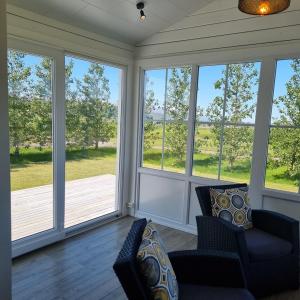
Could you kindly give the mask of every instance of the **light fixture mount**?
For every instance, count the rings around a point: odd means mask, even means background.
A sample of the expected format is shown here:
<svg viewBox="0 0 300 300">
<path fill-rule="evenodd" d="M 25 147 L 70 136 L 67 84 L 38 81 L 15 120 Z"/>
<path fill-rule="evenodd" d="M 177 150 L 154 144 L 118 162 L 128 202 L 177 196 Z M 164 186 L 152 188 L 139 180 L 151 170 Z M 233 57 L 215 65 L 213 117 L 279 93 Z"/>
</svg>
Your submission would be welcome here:
<svg viewBox="0 0 300 300">
<path fill-rule="evenodd" d="M 140 10 L 144 9 L 145 5 L 144 6 L 144 2 L 138 2 L 136 5 L 137 9 Z"/>
<path fill-rule="evenodd" d="M 146 16 L 143 10 L 145 6 L 144 2 L 138 2 L 136 5 L 137 9 L 140 10 L 140 16 L 139 18 L 141 22 L 145 21 L 146 17 Z"/>
<path fill-rule="evenodd" d="M 290 5 L 291 0 L 239 0 L 239 4 L 238 6 L 239 10 L 245 13 L 253 15 L 269 15 L 278 13 L 283 11 L 287 9 Z"/>
</svg>

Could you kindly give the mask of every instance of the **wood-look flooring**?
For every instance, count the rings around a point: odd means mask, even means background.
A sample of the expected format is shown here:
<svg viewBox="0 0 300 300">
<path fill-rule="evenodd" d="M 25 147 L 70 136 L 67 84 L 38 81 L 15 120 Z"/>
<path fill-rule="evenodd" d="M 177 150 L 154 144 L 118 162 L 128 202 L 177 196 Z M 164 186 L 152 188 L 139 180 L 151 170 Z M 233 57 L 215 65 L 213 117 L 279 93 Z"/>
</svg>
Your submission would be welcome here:
<svg viewBox="0 0 300 300">
<path fill-rule="evenodd" d="M 69 227 L 110 213 L 116 210 L 116 202 L 115 198 L 116 187 L 115 183 L 117 178 L 113 175 L 109 174 L 105 175 L 90 177 L 66 182 L 65 193 L 65 227 Z M 48 230 L 53 228 L 53 202 L 53 184 L 43 186 L 25 189 L 12 192 L 11 196 L 12 214 L 12 240 L 15 240 Z"/>
<path fill-rule="evenodd" d="M 134 219 L 131 217 L 125 217 L 90 231 L 23 256 L 13 260 L 13 300 L 74 300 L 127 299 L 116 276 L 113 271 L 112 266 Z M 168 251 L 187 249 L 194 249 L 196 246 L 196 236 L 191 234 L 169 228 L 161 225 L 157 225 L 159 231 Z M 283 293 L 266 299 L 270 300 L 300 300 L 300 291 Z"/>
</svg>

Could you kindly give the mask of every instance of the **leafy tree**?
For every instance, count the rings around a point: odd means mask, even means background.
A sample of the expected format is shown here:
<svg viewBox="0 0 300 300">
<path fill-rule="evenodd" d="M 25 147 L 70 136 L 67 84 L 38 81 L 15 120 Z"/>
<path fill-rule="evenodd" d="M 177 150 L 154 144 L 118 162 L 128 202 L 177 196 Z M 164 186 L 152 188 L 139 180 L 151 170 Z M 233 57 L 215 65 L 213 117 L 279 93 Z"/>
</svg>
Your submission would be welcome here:
<svg viewBox="0 0 300 300">
<path fill-rule="evenodd" d="M 189 104 L 190 82 L 191 76 L 191 67 L 185 67 L 183 68 L 175 68 L 171 69 L 171 75 L 168 84 L 166 107 L 166 143 L 168 146 L 168 151 L 173 155 L 177 162 L 182 162 L 185 154 L 188 129 L 187 122 L 188 118 Z"/>
<path fill-rule="evenodd" d="M 39 149 L 42 150 L 42 147 L 52 142 L 52 76 L 52 58 L 44 57 L 39 65 L 35 65 L 35 71 L 36 79 L 34 83 L 34 97 L 31 102 L 32 120 L 32 135 L 31 140 L 39 145 Z"/>
<path fill-rule="evenodd" d="M 31 137 L 31 142 L 38 144 L 41 151 L 44 146 L 52 143 L 52 106 L 50 100 L 38 99 L 33 99 L 31 102 L 31 110 L 32 114 L 31 127 L 32 136 Z"/>
<path fill-rule="evenodd" d="M 215 89 L 222 90 L 225 97 L 217 96 L 208 108 L 206 112 L 208 119 L 213 123 L 213 127 L 212 131 L 215 138 L 215 142 L 218 146 L 223 132 L 223 156 L 229 161 L 230 170 L 232 170 L 235 162 L 241 157 L 249 157 L 251 154 L 252 134 L 253 134 L 252 128 L 245 126 L 241 128 L 236 125 L 242 123 L 248 118 L 252 118 L 255 110 L 255 102 L 253 101 L 255 96 L 255 86 L 257 86 L 258 80 L 258 73 L 253 63 L 247 63 L 243 64 L 230 64 L 223 72 L 223 77 L 218 80 L 215 84 Z M 224 126 L 223 122 L 230 124 Z M 223 113 L 225 109 L 225 114 L 223 120 Z M 224 103 L 224 97 L 225 101 L 225 106 Z"/>
<path fill-rule="evenodd" d="M 83 144 L 82 141 L 84 133 L 81 129 L 81 119 L 82 119 L 80 110 L 81 104 L 79 93 L 79 87 L 76 83 L 76 79 L 73 77 L 74 61 L 71 59 L 68 64 L 65 65 L 65 90 L 66 112 L 66 140 L 69 147 Z"/>
<path fill-rule="evenodd" d="M 295 59 L 291 61 L 291 67 L 293 74 L 286 84 L 286 94 L 275 99 L 274 103 L 277 107 L 279 112 L 279 117 L 273 121 L 275 125 L 298 127 L 299 129 L 289 128 L 272 128 L 271 132 L 270 141 L 271 148 L 273 151 L 274 159 L 281 166 L 285 166 L 288 168 L 287 172 L 287 176 L 297 178 L 299 183 L 300 178 L 300 59 Z"/>
<path fill-rule="evenodd" d="M 152 113 L 156 111 L 159 107 L 159 105 L 158 101 L 155 97 L 155 95 L 153 89 L 149 87 L 146 91 L 145 101 L 144 108 L 144 114 L 145 118 L 144 125 L 144 150 L 149 150 L 153 146 L 155 142 L 159 137 L 158 127 L 153 119 L 153 117 Z M 150 86 L 154 85 L 151 81 Z M 148 84 L 148 78 L 146 78 Z"/>
<path fill-rule="evenodd" d="M 31 68 L 26 65 L 24 60 L 26 55 L 21 52 L 13 50 L 8 50 L 8 80 L 9 102 L 9 120 L 10 140 L 10 144 L 14 149 L 14 155 L 18 157 L 21 145 L 28 141 L 32 133 L 31 128 L 32 113 L 31 108 L 31 99 L 32 89 L 30 77 L 31 75 Z"/>
<path fill-rule="evenodd" d="M 51 82 L 52 84 L 52 71 L 51 73 L 52 65 L 52 59 L 45 56 L 42 60 L 40 65 L 36 65 L 35 67 L 35 71 L 37 78 L 36 82 L 35 83 L 35 94 L 37 98 L 49 101 L 51 101 L 52 95 Z"/>
<path fill-rule="evenodd" d="M 115 136 L 117 119 L 117 106 L 109 103 L 110 93 L 108 80 L 104 75 L 104 67 L 101 65 L 96 63 L 92 63 L 89 68 L 82 81 L 77 81 L 78 86 L 82 97 L 80 105 L 80 116 L 81 114 L 80 127 L 81 131 L 84 135 L 82 141 L 82 146 L 85 147 L 93 144 L 97 150 L 100 142 L 107 142 Z"/>
</svg>

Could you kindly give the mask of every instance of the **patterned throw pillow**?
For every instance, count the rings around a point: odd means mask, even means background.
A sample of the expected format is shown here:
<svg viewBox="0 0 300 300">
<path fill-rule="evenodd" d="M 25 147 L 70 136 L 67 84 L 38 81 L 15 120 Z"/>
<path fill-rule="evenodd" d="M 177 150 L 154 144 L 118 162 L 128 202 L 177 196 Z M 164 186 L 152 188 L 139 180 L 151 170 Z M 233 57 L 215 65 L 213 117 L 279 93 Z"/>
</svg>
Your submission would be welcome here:
<svg viewBox="0 0 300 300">
<path fill-rule="evenodd" d="M 230 222 L 235 225 L 248 229 L 253 227 L 252 223 L 251 214 L 251 208 L 249 202 L 248 191 L 248 187 L 241 187 L 243 188 L 225 189 L 210 189 L 210 193 L 212 206 L 212 215 L 218 217 Z"/>
<path fill-rule="evenodd" d="M 178 300 L 178 286 L 175 274 L 169 259 L 161 242 L 157 231 L 155 227 L 152 222 L 149 222 L 146 227 L 144 231 L 142 241 L 137 254 L 137 259 L 141 272 L 144 277 L 146 284 L 149 288 L 152 296 L 154 300 Z"/>
</svg>

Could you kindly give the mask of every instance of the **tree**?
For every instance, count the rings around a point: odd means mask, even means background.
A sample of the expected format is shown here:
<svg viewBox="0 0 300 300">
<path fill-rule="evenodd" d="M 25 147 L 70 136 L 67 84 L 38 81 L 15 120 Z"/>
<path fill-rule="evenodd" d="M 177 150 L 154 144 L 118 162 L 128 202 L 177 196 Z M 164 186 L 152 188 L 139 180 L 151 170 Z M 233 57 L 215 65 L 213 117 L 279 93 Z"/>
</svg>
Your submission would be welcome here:
<svg viewBox="0 0 300 300">
<path fill-rule="evenodd" d="M 31 140 L 39 145 L 39 149 L 42 150 L 42 147 L 52 143 L 52 59 L 48 57 L 43 57 L 41 63 L 35 67 L 35 71 L 36 79 L 34 83 L 34 97 L 31 101 L 32 121 L 32 136 Z"/>
<path fill-rule="evenodd" d="M 213 127 L 212 131 L 214 135 L 216 144 L 219 145 L 223 133 L 223 152 L 222 154 L 229 163 L 230 170 L 232 171 L 235 162 L 241 157 L 249 157 L 251 154 L 252 136 L 253 132 L 251 127 L 245 126 L 241 128 L 238 124 L 242 123 L 247 119 L 252 119 L 255 109 L 255 88 L 258 83 L 258 73 L 253 63 L 247 63 L 243 64 L 233 64 L 227 65 L 226 69 L 223 72 L 223 77 L 218 80 L 215 84 L 215 89 L 222 90 L 225 97 L 217 96 L 208 108 L 206 112 L 209 121 L 213 123 Z M 225 110 L 224 119 L 223 118 L 224 109 Z"/>
<path fill-rule="evenodd" d="M 96 63 L 92 63 L 89 68 L 87 74 L 85 74 L 82 81 L 77 81 L 78 86 L 82 97 L 80 104 L 80 112 L 81 118 L 80 123 L 81 130 L 84 135 L 82 141 L 82 146 L 85 147 L 93 144 L 97 150 L 100 142 L 107 142 L 115 136 L 117 120 L 117 106 L 109 103 L 110 96 L 109 83 L 108 79 L 104 75 L 104 67 L 101 65 Z"/>
<path fill-rule="evenodd" d="M 35 96 L 40 99 L 42 99 L 46 101 L 51 101 L 52 97 L 52 59 L 48 57 L 43 57 L 43 58 L 40 64 L 35 66 L 35 72 L 37 79 L 35 83 L 34 90 L 35 88 Z"/>
<path fill-rule="evenodd" d="M 186 147 L 188 128 L 187 124 L 189 107 L 190 80 L 191 78 L 191 67 L 185 67 L 183 68 L 172 68 L 170 78 L 168 82 L 167 96 L 166 107 L 166 143 L 168 146 L 168 150 L 174 157 L 177 162 L 182 162 L 186 151 Z"/>
<path fill-rule="evenodd" d="M 150 84 L 148 78 L 146 78 L 146 82 L 150 85 L 146 90 L 146 93 L 144 107 L 144 150 L 149 150 L 153 146 L 155 142 L 159 137 L 158 127 L 155 122 L 152 114 L 159 108 L 159 104 L 157 98 L 156 100 L 155 95 L 153 89 L 151 88 L 153 84 L 152 81 Z"/>
<path fill-rule="evenodd" d="M 271 132 L 270 141 L 271 148 L 273 151 L 274 158 L 280 166 L 287 166 L 287 175 L 290 177 L 294 177 L 300 180 L 300 59 L 295 59 L 291 61 L 291 67 L 293 74 L 286 84 L 286 94 L 275 99 L 274 103 L 277 107 L 279 112 L 278 118 L 274 120 L 274 125 L 287 126 L 286 128 L 272 128 Z M 296 127 L 299 129 L 292 128 L 290 127 Z"/>
<path fill-rule="evenodd" d="M 21 52 L 13 50 L 8 50 L 8 81 L 9 103 L 9 120 L 10 140 L 10 144 L 14 149 L 14 155 L 19 157 L 20 146 L 26 142 L 28 142 L 30 137 L 32 134 L 32 125 L 31 127 L 32 117 L 31 104 L 32 88 L 30 76 L 31 76 L 31 68 L 25 65 L 25 54 Z"/>
</svg>

